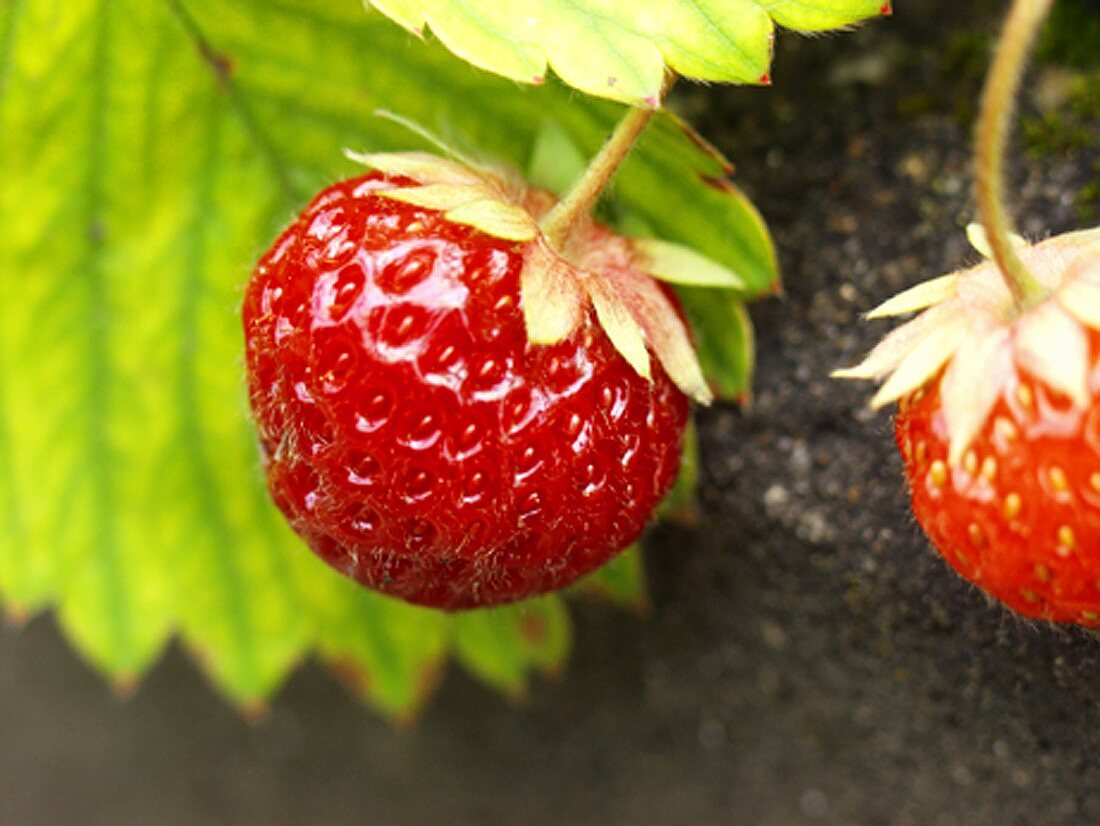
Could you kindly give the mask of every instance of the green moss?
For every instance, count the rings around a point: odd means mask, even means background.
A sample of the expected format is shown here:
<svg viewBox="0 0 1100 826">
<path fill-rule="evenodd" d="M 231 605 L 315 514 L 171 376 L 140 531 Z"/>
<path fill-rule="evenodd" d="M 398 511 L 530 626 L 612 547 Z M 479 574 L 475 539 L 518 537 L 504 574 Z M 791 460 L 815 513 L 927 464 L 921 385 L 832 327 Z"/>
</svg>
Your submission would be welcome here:
<svg viewBox="0 0 1100 826">
<path fill-rule="evenodd" d="M 1100 17 L 1093 3 L 1091 8 L 1084 0 L 1061 0 L 1052 9 L 1051 18 L 1038 48 L 1037 57 L 1040 62 L 1087 70 L 1100 70 Z"/>
<path fill-rule="evenodd" d="M 1088 224 L 1100 219 L 1100 159 L 1093 164 L 1094 177 L 1090 182 L 1081 188 L 1075 201 L 1075 210 L 1078 220 Z"/>
<path fill-rule="evenodd" d="M 1093 134 L 1087 126 L 1079 122 L 1077 118 L 1056 112 L 1051 112 L 1041 116 L 1027 119 L 1023 122 L 1021 127 L 1024 144 L 1028 152 L 1035 157 L 1041 157 L 1054 153 L 1064 152 L 1069 150 L 1087 148 L 1094 142 Z"/>
<path fill-rule="evenodd" d="M 1096 135 L 1100 125 L 1100 15 L 1083 0 L 1064 0 L 1056 4 L 1038 49 L 1036 62 L 1041 66 L 1071 72 L 1065 104 L 1038 117 L 1026 118 L 1021 126 L 1025 144 L 1029 152 L 1037 156 L 1077 149 L 1087 149 L 1096 145 Z"/>
<path fill-rule="evenodd" d="M 993 32 L 988 31 L 972 30 L 955 32 L 949 38 L 943 50 L 942 69 L 946 76 L 956 79 L 973 79 L 979 81 L 984 77 L 992 52 L 994 40 Z"/>
</svg>

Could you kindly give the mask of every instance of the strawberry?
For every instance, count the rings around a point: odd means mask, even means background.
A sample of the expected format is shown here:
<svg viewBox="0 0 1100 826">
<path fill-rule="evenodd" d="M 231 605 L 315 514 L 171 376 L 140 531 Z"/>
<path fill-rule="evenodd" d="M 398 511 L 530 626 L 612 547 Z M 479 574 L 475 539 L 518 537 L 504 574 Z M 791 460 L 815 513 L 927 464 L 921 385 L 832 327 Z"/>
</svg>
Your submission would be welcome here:
<svg viewBox="0 0 1100 826">
<path fill-rule="evenodd" d="M 1021 306 L 1015 302 L 993 261 L 922 284 L 884 304 L 871 317 L 925 311 L 889 335 L 860 366 L 837 373 L 842 377 L 888 379 L 873 402 L 877 406 L 899 401 L 894 434 L 905 464 L 914 515 L 940 553 L 959 573 L 1023 616 L 1089 626 L 1100 626 L 1100 229 L 1074 233 L 1029 246 L 1017 238 L 1020 257 L 1043 290 L 1034 302 Z M 983 232 L 972 227 L 972 239 L 982 252 L 989 251 Z"/>
<path fill-rule="evenodd" d="M 371 588 L 423 605 L 452 610 L 502 603 L 561 588 L 604 563 L 637 538 L 677 475 L 689 402 L 683 389 L 705 402 L 709 398 L 675 301 L 643 270 L 660 268 L 659 256 L 587 220 L 568 238 L 568 259 L 551 249 L 536 224 L 554 200 L 494 173 L 419 153 L 362 156 L 375 172 L 325 188 L 261 259 L 248 286 L 243 308 L 250 402 L 257 422 L 270 494 L 292 527 L 327 564 Z"/>
</svg>

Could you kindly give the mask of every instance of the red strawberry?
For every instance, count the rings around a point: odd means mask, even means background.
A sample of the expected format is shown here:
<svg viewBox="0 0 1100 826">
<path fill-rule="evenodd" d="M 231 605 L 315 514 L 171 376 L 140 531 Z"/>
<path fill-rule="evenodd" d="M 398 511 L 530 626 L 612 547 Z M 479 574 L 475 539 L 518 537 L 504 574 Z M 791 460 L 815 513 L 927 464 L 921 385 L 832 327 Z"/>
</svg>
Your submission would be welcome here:
<svg viewBox="0 0 1100 826">
<path fill-rule="evenodd" d="M 323 191 L 261 259 L 248 287 L 243 310 L 251 404 L 258 425 L 271 495 L 296 532 L 331 566 L 372 588 L 424 605 L 453 610 L 502 603 L 560 588 L 601 565 L 636 539 L 676 477 L 689 403 L 662 366 L 627 362 L 582 296 L 594 288 L 577 280 L 589 268 L 612 273 L 599 283 L 623 288 L 631 306 L 624 328 L 642 335 L 664 364 L 653 325 L 643 311 L 663 302 L 657 321 L 679 327 L 677 346 L 687 335 L 664 293 L 650 283 L 630 242 L 591 224 L 572 240 L 569 263 L 547 250 L 533 220 L 552 200 L 542 193 L 506 196 L 503 180 L 438 159 L 409 154 L 366 158 L 387 171 L 339 183 Z M 537 320 L 530 305 L 549 283 L 564 287 L 548 293 L 551 311 Z M 557 330 L 547 344 L 531 344 L 528 330 L 539 325 Z M 467 187 L 464 207 L 451 189 Z M 595 308 L 623 309 L 616 299 Z"/>
<path fill-rule="evenodd" d="M 1047 294 L 1031 306 L 1017 308 L 993 261 L 919 286 L 880 307 L 879 317 L 931 307 L 886 338 L 860 366 L 839 375 L 860 378 L 889 378 L 874 401 L 879 405 L 900 400 L 894 429 L 909 481 L 914 515 L 941 554 L 964 576 L 1022 615 L 1058 622 L 1100 626 L 1100 229 L 1063 236 L 1020 250 L 1020 256 Z M 980 250 L 986 246 L 979 231 L 973 237 Z"/>
<path fill-rule="evenodd" d="M 905 462 L 914 513 L 935 546 L 960 573 L 1021 614 L 1052 621 L 1096 625 L 1100 623 L 1100 403 L 1081 408 L 1028 375 L 1017 373 L 1005 388 L 984 425 L 956 467 L 949 464 L 945 421 L 938 381 L 902 400 L 895 423 L 896 440 Z M 1091 370 L 1096 370 L 1100 338 L 1093 336 Z"/>
</svg>

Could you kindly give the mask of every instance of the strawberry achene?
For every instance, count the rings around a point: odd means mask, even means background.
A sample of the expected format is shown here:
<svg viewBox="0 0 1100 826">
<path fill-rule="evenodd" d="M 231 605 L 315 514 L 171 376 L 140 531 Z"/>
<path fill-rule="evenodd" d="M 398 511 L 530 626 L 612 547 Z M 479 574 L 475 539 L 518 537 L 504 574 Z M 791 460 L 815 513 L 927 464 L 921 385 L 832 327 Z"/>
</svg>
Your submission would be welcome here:
<svg viewBox="0 0 1100 826">
<path fill-rule="evenodd" d="M 896 439 L 905 463 L 914 514 L 936 548 L 958 572 L 1022 615 L 1050 621 L 1100 626 L 1100 403 L 1081 408 L 1021 371 L 1012 376 L 981 430 L 956 465 L 949 464 L 947 430 L 940 398 L 939 378 L 902 400 L 895 423 Z M 1091 335 L 1094 353 L 1100 335 Z"/>
</svg>

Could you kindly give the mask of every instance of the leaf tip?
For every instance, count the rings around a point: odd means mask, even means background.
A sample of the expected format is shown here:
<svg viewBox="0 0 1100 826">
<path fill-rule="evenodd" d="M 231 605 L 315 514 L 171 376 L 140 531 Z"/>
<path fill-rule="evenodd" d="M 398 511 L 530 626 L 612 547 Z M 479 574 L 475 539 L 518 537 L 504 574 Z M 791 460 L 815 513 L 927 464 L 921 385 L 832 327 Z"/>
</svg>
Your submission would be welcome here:
<svg viewBox="0 0 1100 826">
<path fill-rule="evenodd" d="M 525 705 L 528 699 L 528 686 L 526 680 L 522 679 L 510 685 L 503 687 L 502 691 L 506 699 L 515 706 L 520 706 Z"/>
<path fill-rule="evenodd" d="M 874 374 L 868 372 L 859 365 L 853 367 L 839 368 L 830 372 L 830 378 L 844 380 L 863 380 L 875 378 Z"/>
<path fill-rule="evenodd" d="M 111 686 L 112 692 L 116 698 L 122 701 L 128 700 L 133 697 L 136 693 L 140 684 L 139 676 L 133 672 L 125 671 L 113 676 L 111 680 Z"/>
<path fill-rule="evenodd" d="M 5 626 L 12 630 L 19 630 L 26 626 L 30 619 L 31 615 L 30 611 L 26 607 L 15 604 L 6 604 L 3 609 L 3 621 Z"/>
<path fill-rule="evenodd" d="M 237 708 L 240 715 L 247 723 L 255 725 L 264 721 L 267 717 L 269 712 L 269 708 L 268 704 L 258 698 L 248 698 L 238 703 Z"/>
<path fill-rule="evenodd" d="M 445 670 L 446 658 L 436 657 L 426 661 L 419 666 L 414 676 L 411 699 L 402 707 L 391 713 L 390 718 L 394 727 L 402 731 L 412 731 L 418 727 L 429 700 L 438 688 Z"/>
<path fill-rule="evenodd" d="M 714 393 L 705 381 L 700 381 L 694 385 L 688 388 L 686 392 L 698 405 L 706 407 L 712 405 L 715 399 Z"/>
<path fill-rule="evenodd" d="M 372 165 L 370 161 L 371 153 L 358 152 L 349 148 L 345 148 L 341 151 L 345 158 L 353 162 L 364 166 L 371 167 Z"/>
</svg>

